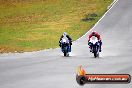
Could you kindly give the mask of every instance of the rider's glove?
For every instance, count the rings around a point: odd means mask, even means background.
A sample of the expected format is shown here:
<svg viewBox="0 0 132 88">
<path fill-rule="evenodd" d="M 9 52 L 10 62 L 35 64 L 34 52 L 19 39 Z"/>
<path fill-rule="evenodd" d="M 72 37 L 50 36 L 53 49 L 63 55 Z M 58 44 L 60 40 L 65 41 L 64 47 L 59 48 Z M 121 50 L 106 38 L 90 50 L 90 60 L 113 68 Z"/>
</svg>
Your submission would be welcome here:
<svg viewBox="0 0 132 88">
<path fill-rule="evenodd" d="M 89 39 L 88 41 L 88 46 L 89 44 Z"/>
<path fill-rule="evenodd" d="M 61 41 L 59 41 L 59 45 L 61 48 Z"/>
<path fill-rule="evenodd" d="M 70 42 L 70 45 L 72 45 L 72 42 Z"/>
<path fill-rule="evenodd" d="M 58 45 L 61 47 L 61 44 Z"/>
</svg>

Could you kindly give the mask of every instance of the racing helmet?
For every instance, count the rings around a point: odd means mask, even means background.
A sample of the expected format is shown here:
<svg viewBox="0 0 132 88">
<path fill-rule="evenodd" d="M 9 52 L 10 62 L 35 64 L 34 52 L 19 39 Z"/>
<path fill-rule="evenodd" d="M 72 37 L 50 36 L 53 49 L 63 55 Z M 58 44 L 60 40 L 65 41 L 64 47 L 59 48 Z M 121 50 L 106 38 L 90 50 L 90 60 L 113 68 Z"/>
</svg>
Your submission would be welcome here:
<svg viewBox="0 0 132 88">
<path fill-rule="evenodd" d="M 66 36 L 68 34 L 65 32 L 64 31 L 63 36 Z"/>
<path fill-rule="evenodd" d="M 92 31 L 92 35 L 95 36 L 96 35 L 96 31 Z"/>
</svg>

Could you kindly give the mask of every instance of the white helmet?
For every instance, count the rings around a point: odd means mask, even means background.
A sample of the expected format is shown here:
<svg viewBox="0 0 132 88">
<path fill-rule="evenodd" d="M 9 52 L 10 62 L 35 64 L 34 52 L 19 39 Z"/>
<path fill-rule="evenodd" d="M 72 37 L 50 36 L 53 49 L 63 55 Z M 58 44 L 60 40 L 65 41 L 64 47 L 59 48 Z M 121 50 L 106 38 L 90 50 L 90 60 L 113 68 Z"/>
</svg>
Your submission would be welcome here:
<svg viewBox="0 0 132 88">
<path fill-rule="evenodd" d="M 64 31 L 63 36 L 66 36 L 68 34 L 65 32 Z"/>
</svg>

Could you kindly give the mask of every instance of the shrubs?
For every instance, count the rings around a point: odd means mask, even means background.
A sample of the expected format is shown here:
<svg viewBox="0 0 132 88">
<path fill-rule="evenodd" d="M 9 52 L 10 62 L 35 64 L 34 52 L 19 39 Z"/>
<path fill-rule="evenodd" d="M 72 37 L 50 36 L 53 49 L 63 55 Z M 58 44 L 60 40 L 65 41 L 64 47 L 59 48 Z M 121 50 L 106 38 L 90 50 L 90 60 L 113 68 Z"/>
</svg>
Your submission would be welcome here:
<svg viewBox="0 0 132 88">
<path fill-rule="evenodd" d="M 84 18 L 83 17 L 82 21 L 86 21 L 90 22 L 98 18 L 98 15 L 95 13 L 89 13 L 91 14 L 86 14 Z"/>
</svg>

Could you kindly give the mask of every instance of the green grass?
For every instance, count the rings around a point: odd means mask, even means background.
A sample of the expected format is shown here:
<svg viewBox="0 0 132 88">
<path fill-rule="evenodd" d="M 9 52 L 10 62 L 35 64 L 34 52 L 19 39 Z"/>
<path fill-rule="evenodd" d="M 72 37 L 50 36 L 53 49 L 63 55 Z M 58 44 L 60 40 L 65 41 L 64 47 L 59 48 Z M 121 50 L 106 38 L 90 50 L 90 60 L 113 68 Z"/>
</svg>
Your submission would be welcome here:
<svg viewBox="0 0 132 88">
<path fill-rule="evenodd" d="M 58 47 L 58 42 L 59 38 L 64 31 L 65 31 L 75 40 L 80 37 L 92 27 L 99 19 L 105 12 L 107 7 L 112 1 L 113 0 L 23 0 L 0 0 L 0 52 L 10 52 L 19 51 L 17 52 L 31 51 Z M 92 16 L 91 14 L 96 14 L 96 16 Z M 94 20 L 89 20 L 89 18 L 91 18 Z"/>
</svg>

